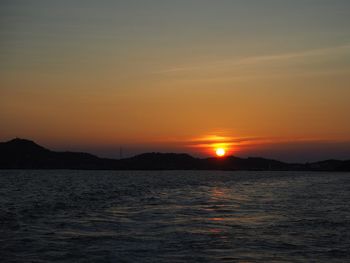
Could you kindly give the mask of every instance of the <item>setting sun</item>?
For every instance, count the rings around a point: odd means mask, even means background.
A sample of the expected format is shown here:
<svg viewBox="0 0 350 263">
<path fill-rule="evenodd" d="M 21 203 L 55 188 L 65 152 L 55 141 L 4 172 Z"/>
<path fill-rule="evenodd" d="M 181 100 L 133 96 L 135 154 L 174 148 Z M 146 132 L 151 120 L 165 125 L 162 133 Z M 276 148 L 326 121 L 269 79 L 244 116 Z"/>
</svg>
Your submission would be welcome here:
<svg viewBox="0 0 350 263">
<path fill-rule="evenodd" d="M 221 157 L 225 156 L 226 152 L 224 148 L 217 148 L 216 151 L 216 155 L 219 157 Z"/>
</svg>

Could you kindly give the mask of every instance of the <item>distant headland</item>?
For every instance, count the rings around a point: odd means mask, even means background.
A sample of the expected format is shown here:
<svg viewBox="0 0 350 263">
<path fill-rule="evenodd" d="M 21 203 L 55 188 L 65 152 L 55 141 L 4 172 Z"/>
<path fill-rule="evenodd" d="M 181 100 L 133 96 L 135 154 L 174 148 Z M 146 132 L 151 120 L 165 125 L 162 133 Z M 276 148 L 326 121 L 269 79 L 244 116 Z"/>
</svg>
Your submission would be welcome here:
<svg viewBox="0 0 350 263">
<path fill-rule="evenodd" d="M 93 170 L 239 170 L 262 171 L 350 171 L 350 160 L 330 160 L 308 163 L 288 163 L 275 160 L 257 157 L 241 158 L 233 156 L 218 158 L 213 157 L 209 158 L 196 158 L 187 154 L 165 153 L 146 153 L 123 159 L 118 159 L 100 158 L 94 155 L 88 153 L 74 152 L 62 152 L 52 151 L 41 146 L 30 140 L 17 138 L 6 142 L 0 142 L 0 169 L 70 169 Z"/>
</svg>

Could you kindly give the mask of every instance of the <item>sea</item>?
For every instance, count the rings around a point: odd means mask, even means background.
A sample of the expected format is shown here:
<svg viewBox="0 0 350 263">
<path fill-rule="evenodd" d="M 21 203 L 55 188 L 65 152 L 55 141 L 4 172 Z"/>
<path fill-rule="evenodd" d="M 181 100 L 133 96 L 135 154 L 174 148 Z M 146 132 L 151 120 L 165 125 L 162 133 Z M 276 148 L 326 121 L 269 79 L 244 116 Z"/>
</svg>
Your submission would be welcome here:
<svg viewBox="0 0 350 263">
<path fill-rule="evenodd" d="M 66 170 L 0 170 L 0 262 L 242 262 L 350 262 L 350 173 L 318 172 L 200 171 L 88 171 Z"/>
</svg>

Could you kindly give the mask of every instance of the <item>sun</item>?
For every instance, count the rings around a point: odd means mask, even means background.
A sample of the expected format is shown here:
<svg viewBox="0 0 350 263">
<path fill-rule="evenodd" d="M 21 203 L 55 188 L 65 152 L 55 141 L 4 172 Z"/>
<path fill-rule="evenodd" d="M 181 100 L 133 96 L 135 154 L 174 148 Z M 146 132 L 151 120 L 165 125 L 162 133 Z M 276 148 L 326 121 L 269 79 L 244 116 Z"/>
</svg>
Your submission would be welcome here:
<svg viewBox="0 0 350 263">
<path fill-rule="evenodd" d="M 217 148 L 216 151 L 216 155 L 219 157 L 221 157 L 225 156 L 226 152 L 224 148 Z"/>
</svg>

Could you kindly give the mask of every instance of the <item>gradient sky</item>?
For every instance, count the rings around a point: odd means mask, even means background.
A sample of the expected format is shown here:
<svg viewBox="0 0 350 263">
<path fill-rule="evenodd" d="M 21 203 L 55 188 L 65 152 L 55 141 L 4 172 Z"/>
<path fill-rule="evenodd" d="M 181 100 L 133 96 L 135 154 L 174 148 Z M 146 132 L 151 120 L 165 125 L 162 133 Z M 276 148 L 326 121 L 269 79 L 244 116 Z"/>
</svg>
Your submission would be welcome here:
<svg viewBox="0 0 350 263">
<path fill-rule="evenodd" d="M 84 150 L 103 156 L 118 156 L 120 145 L 127 156 L 146 151 L 164 151 L 187 152 L 197 156 L 211 156 L 214 143 L 224 143 L 230 154 L 241 156 L 262 156 L 292 161 L 307 161 L 329 158 L 350 158 L 350 0 L 240 0 L 177 0 L 71 1 L 24 1 L 11 0 L 0 2 L 0 140 L 4 141 L 16 137 L 28 138 L 55 150 Z"/>
</svg>

